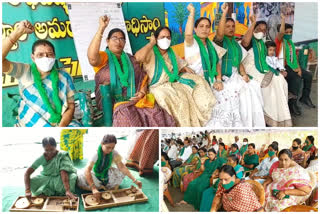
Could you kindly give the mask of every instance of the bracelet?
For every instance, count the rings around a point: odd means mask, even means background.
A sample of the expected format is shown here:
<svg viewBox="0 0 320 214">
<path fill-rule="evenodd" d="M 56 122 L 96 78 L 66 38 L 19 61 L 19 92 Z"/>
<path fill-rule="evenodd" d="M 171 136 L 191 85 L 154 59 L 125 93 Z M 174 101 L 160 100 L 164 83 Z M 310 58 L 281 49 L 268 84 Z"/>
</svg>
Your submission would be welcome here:
<svg viewBox="0 0 320 214">
<path fill-rule="evenodd" d="M 222 83 L 222 80 L 216 80 L 217 83 Z"/>
</svg>

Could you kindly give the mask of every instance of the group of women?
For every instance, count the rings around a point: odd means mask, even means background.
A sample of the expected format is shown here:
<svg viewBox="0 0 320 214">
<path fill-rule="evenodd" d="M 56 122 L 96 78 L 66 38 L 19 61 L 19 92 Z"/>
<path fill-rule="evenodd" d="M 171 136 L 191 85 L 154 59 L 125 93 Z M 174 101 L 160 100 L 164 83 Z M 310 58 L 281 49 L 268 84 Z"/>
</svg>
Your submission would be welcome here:
<svg viewBox="0 0 320 214">
<path fill-rule="evenodd" d="M 171 175 L 165 176 L 172 179 L 173 187 L 180 188 L 184 195 L 183 200 L 176 205 L 191 204 L 197 210 L 205 212 L 222 210 L 225 211 L 241 211 L 245 212 L 262 211 L 280 211 L 293 205 L 297 205 L 305 202 L 316 185 L 316 181 L 312 177 L 312 171 L 318 172 L 311 169 L 312 165 L 317 164 L 317 154 L 313 136 L 308 136 L 303 147 L 300 139 L 294 139 L 291 149 L 283 149 L 279 152 L 277 141 L 272 142 L 264 152 L 263 148 L 260 153 L 255 150 L 255 144 L 251 143 L 247 145 L 241 146 L 247 148 L 241 156 L 238 149 L 234 151 L 230 149 L 226 155 L 221 155 L 222 151 L 226 151 L 224 143 L 220 143 L 218 153 L 213 149 L 199 148 L 194 144 L 192 148 L 192 154 L 183 164 L 173 169 L 165 152 L 162 153 L 163 167 L 170 168 Z M 265 204 L 260 204 L 259 197 L 253 190 L 250 180 L 253 180 L 265 190 L 259 194 L 265 194 Z M 306 160 L 299 163 L 296 161 L 295 154 L 297 150 L 307 151 Z M 297 141 L 301 142 L 297 146 Z M 310 168 L 305 169 L 308 165 Z"/>
</svg>

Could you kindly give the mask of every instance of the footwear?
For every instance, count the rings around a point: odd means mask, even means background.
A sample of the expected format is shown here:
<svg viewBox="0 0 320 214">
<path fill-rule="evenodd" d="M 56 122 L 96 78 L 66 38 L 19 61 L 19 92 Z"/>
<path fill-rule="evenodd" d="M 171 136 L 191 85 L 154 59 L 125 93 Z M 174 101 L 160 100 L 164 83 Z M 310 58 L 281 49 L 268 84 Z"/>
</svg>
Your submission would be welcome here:
<svg viewBox="0 0 320 214">
<path fill-rule="evenodd" d="M 288 102 L 290 112 L 292 116 L 299 116 L 301 115 L 301 111 L 297 108 L 296 101 L 298 100 L 294 99 L 289 99 L 289 104 Z"/>
<path fill-rule="evenodd" d="M 316 108 L 316 107 L 312 102 L 309 96 L 308 98 L 301 97 L 299 100 L 300 102 L 306 105 L 311 108 Z"/>
</svg>

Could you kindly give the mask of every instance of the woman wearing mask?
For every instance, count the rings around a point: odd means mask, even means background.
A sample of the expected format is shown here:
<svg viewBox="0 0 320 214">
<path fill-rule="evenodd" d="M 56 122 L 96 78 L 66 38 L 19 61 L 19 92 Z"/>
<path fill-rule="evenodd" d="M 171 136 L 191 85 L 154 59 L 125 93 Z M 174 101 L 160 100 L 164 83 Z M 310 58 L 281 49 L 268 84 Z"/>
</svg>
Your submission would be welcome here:
<svg viewBox="0 0 320 214">
<path fill-rule="evenodd" d="M 301 139 L 297 138 L 295 139 L 294 139 L 292 143 L 292 147 L 290 149 L 292 153 L 292 159 L 297 163 L 302 166 L 303 166 L 304 159 L 305 153 L 305 151 L 304 151 L 300 148 L 301 144 Z"/>
<path fill-rule="evenodd" d="M 27 64 L 9 61 L 6 57 L 14 44 L 15 44 L 22 35 L 26 34 L 30 34 L 34 32 L 34 28 L 30 22 L 25 20 L 18 23 L 16 28 L 8 37 L 3 40 L 2 49 L 2 73 L 8 75 L 18 80 L 21 99 L 19 104 L 18 111 L 17 121 L 15 125 L 21 127 L 31 127 L 35 126 L 40 127 L 53 127 L 57 126 L 61 127 L 72 126 L 81 126 L 81 124 L 73 119 L 75 107 L 74 100 L 75 88 L 73 84 L 71 76 L 66 72 L 54 67 L 55 61 L 55 48 L 48 40 L 38 40 L 32 44 L 31 64 Z"/>
<path fill-rule="evenodd" d="M 171 42 L 171 30 L 167 27 L 159 27 L 151 37 L 150 42 L 136 53 L 135 56 L 137 61 L 141 62 L 149 77 L 148 83 L 150 91 L 154 96 L 158 104 L 173 116 L 178 126 L 198 126 L 204 126 L 206 122 L 210 119 L 212 109 L 216 101 L 208 84 L 202 77 L 195 75 L 191 69 L 187 67 L 187 63 L 174 53 L 170 46 Z"/>
</svg>

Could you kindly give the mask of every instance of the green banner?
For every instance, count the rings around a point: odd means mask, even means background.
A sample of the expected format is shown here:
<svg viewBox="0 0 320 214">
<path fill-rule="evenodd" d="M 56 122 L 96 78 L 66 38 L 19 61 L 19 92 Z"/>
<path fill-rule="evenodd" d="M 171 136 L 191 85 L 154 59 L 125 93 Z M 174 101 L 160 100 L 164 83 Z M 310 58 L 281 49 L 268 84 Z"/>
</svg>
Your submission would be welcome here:
<svg viewBox="0 0 320 214">
<path fill-rule="evenodd" d="M 138 3 L 126 2 L 128 3 L 123 3 L 122 8 L 126 26 L 128 33 L 132 51 L 134 53 L 148 43 L 151 33 L 161 26 L 165 26 L 165 20 L 164 3 L 149 3 L 151 2 Z"/>
<path fill-rule="evenodd" d="M 2 6 L 2 39 L 10 35 L 10 34 L 16 27 L 17 23 L 23 20 L 28 20 L 35 26 L 35 32 L 31 34 L 24 34 L 12 48 L 7 57 L 7 60 L 25 63 L 31 63 L 31 49 L 34 42 L 39 39 L 45 39 L 53 43 L 56 53 L 56 57 L 59 67 L 62 67 L 73 76 L 81 76 L 81 71 L 78 60 L 73 39 L 73 36 L 69 19 L 67 4 L 63 2 L 25 2 L 15 3 L 3 3 Z M 16 80 L 6 75 L 3 75 L 3 87 L 12 86 L 17 84 Z"/>
</svg>

